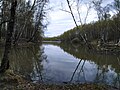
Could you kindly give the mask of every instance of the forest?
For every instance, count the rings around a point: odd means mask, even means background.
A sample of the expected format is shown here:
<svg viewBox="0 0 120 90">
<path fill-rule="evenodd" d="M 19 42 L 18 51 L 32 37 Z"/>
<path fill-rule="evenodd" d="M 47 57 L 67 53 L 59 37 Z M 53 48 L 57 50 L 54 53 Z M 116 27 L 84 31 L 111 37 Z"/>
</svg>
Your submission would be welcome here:
<svg viewBox="0 0 120 90">
<path fill-rule="evenodd" d="M 93 7 L 97 13 L 98 17 L 98 21 L 94 21 L 89 23 L 84 23 L 80 25 L 75 25 L 77 26 L 72 29 L 71 29 L 56 37 L 46 38 L 43 39 L 46 41 L 48 40 L 55 41 L 53 40 L 57 41 L 73 43 L 85 43 L 94 44 L 100 46 L 107 46 L 111 45 L 116 46 L 120 46 L 120 24 L 119 26 L 120 20 L 120 1 L 118 0 L 113 0 L 115 1 L 111 4 L 109 4 L 103 7 L 101 6 L 102 4 L 102 0 L 97 0 L 99 1 L 94 1 L 92 2 L 93 6 Z M 109 13 L 113 11 L 115 11 L 114 15 L 112 15 Z M 77 19 L 76 21 L 74 21 L 76 24 Z M 85 20 L 87 18 L 86 16 Z M 71 12 L 72 14 L 72 11 Z"/>
<path fill-rule="evenodd" d="M 70 14 L 75 25 L 75 27 L 69 30 L 58 36 L 54 37 L 45 37 L 44 33 L 46 29 L 49 24 L 48 15 L 47 17 L 49 11 L 52 11 L 52 7 L 49 7 L 51 0 L 0 0 L 0 90 L 89 90 L 87 89 L 94 90 L 120 90 L 120 70 L 119 72 L 120 60 L 119 58 L 120 52 L 120 0 L 115 0 L 111 3 L 106 5 L 107 6 L 102 6 L 104 0 L 92 0 L 87 5 L 87 11 L 84 20 L 82 20 L 80 9 L 81 4 L 83 0 L 66 0 L 67 6 L 69 10 L 65 10 L 65 8 L 60 9 L 63 11 Z M 87 24 L 87 19 L 89 12 L 91 8 L 95 10 L 97 14 L 97 21 L 92 21 Z M 77 21 L 73 12 L 73 8 L 72 3 L 76 3 L 75 7 L 79 18 Z M 87 74 L 84 73 L 87 72 Z M 92 78 L 89 77 L 92 76 Z"/>
<path fill-rule="evenodd" d="M 31 41 L 38 42 L 36 41 L 41 41 L 43 33 L 43 28 L 46 26 L 44 25 L 43 24 L 43 20 L 45 16 L 46 11 L 44 10 L 48 1 L 46 0 L 40 1 L 42 0 L 34 0 L 33 5 L 31 1 L 32 0 L 28 0 L 27 2 L 24 0 L 18 0 L 20 1 L 15 1 L 17 2 L 16 11 L 15 20 L 14 29 L 12 37 L 12 40 L 14 44 L 17 44 L 17 42 L 22 41 L 30 42 Z M 0 14 L 1 14 L 0 21 L 1 22 L 0 25 L 0 38 L 1 42 L 4 42 L 6 38 L 6 35 L 8 24 L 10 20 L 10 11 L 11 1 L 7 0 L 1 0 L 0 3 L 1 3 Z"/>
<path fill-rule="evenodd" d="M 44 23 L 43 25 L 43 18 L 45 21 L 46 6 L 48 2 L 47 0 L 34 0 L 33 4 L 31 0 L 25 1 L 27 0 L 11 0 L 13 1 L 7 0 L 1 0 L 0 3 L 1 3 L 0 10 L 0 44 L 1 46 L 5 46 L 4 54 L 3 57 L 0 69 L 0 72 L 5 72 L 9 67 L 9 53 L 12 45 L 18 45 L 18 43 L 39 42 L 40 43 L 41 43 L 43 34 L 43 28 L 45 28 L 47 23 Z"/>
</svg>

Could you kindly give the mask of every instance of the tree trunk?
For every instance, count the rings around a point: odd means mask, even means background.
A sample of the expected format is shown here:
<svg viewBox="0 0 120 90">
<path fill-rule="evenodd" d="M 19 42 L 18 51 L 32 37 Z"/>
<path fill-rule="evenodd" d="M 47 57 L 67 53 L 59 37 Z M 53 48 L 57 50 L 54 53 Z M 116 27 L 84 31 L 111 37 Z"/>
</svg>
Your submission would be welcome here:
<svg viewBox="0 0 120 90">
<path fill-rule="evenodd" d="M 24 26 L 20 29 L 20 31 L 13 42 L 14 45 L 16 45 L 23 33 L 26 26 L 28 22 L 29 18 L 26 17 L 29 17 L 31 15 L 31 11 L 34 9 L 35 5 L 35 4 L 37 0 L 34 0 L 33 4 L 31 8 L 28 12 L 25 18 Z"/>
<path fill-rule="evenodd" d="M 5 49 L 3 57 L 1 64 L 0 71 L 0 73 L 4 73 L 9 67 L 9 54 L 11 47 L 12 38 L 12 34 L 14 29 L 15 17 L 15 13 L 17 4 L 17 0 L 13 0 L 11 6 L 11 8 L 10 13 L 11 11 L 10 16 L 10 20 L 8 24 L 7 31 L 6 40 L 5 45 Z"/>
<path fill-rule="evenodd" d="M 71 15 L 76 26 L 77 30 L 79 30 L 78 25 L 77 23 L 74 15 L 71 7 L 70 4 L 69 0 L 66 0 L 69 8 L 70 10 Z M 89 43 L 88 42 L 84 36 L 80 33 L 80 37 L 81 37 L 88 48 L 88 49 L 92 49 L 93 48 L 91 44 Z M 86 17 L 87 19 L 87 14 Z M 88 12 L 87 11 L 87 13 L 88 13 Z M 82 26 L 83 28 L 83 25 Z"/>
</svg>

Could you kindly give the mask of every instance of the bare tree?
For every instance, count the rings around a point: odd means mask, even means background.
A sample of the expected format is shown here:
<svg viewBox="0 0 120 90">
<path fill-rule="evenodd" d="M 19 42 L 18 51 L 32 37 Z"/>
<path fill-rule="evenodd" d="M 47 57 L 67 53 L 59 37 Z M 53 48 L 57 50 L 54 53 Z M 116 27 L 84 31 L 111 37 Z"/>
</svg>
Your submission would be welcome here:
<svg viewBox="0 0 120 90">
<path fill-rule="evenodd" d="M 40 5 L 39 3 L 38 10 L 37 14 L 35 18 L 36 18 L 35 26 L 35 30 L 33 32 L 31 37 L 29 37 L 31 38 L 26 41 L 28 42 L 32 41 L 32 40 L 35 36 L 38 30 L 43 28 L 41 27 L 43 26 L 42 23 L 43 16 L 44 14 L 43 15 L 44 11 L 44 7 L 46 3 L 46 1 L 43 1 L 43 3 L 42 1 Z"/>
<path fill-rule="evenodd" d="M 20 31 L 16 37 L 13 43 L 16 44 L 19 39 L 24 31 L 29 19 L 29 15 L 30 16 L 32 11 L 35 7 L 35 4 L 37 0 L 34 0 L 32 7 L 30 9 L 25 16 L 25 21 L 23 27 L 21 27 Z"/>
<path fill-rule="evenodd" d="M 66 0 L 69 8 L 70 10 L 71 15 L 75 24 L 77 28 L 78 31 L 78 28 L 79 30 L 78 25 L 76 21 L 75 17 L 73 13 L 72 8 L 70 4 L 69 0 Z M 80 33 L 79 33 L 84 42 L 90 50 L 92 47 L 91 46 L 86 39 L 86 37 L 85 37 Z M 79 18 L 82 25 L 82 22 L 79 10 L 78 11 L 79 7 L 77 5 L 77 9 L 79 17 Z M 85 23 L 90 9 L 92 7 L 89 7 L 87 13 L 85 17 L 85 21 L 84 19 Z"/>
<path fill-rule="evenodd" d="M 2 61 L 0 69 L 0 73 L 2 73 L 6 71 L 9 67 L 9 58 L 8 60 L 9 56 L 9 53 L 11 48 L 12 36 L 14 28 L 15 18 L 15 13 L 17 4 L 17 0 L 12 0 L 11 5 L 10 16 L 10 20 L 8 24 L 7 30 L 6 41 L 5 45 L 5 49 Z"/>
</svg>

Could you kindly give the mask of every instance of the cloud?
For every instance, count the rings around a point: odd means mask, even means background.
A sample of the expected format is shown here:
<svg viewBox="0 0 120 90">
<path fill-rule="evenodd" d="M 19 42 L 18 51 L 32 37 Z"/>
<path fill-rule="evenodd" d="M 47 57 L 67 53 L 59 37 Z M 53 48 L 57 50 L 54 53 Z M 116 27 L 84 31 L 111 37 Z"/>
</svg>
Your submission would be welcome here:
<svg viewBox="0 0 120 90">
<path fill-rule="evenodd" d="M 62 3 L 63 3 L 64 9 L 69 10 L 68 6 L 67 5 L 66 0 L 56 0 L 58 1 L 54 0 L 50 0 L 50 6 L 54 7 L 53 8 L 53 10 L 49 13 L 50 19 L 50 24 L 48 26 L 46 32 L 45 30 L 45 35 L 46 37 L 50 37 L 57 36 L 65 32 L 66 31 L 71 29 L 75 27 L 74 21 L 73 20 L 71 14 L 60 10 L 61 7 L 62 9 L 61 4 Z M 97 19 L 97 15 L 95 10 L 93 9 L 91 9 L 87 18 L 87 23 L 88 23 L 92 21 L 96 21 Z M 81 10 L 80 11 L 82 20 L 84 21 L 86 14 L 87 10 L 86 5 L 82 5 L 81 8 Z M 77 12 L 74 7 L 73 10 L 76 20 L 77 21 L 79 21 Z M 104 2 L 104 6 L 105 5 L 113 1 L 114 0 L 105 0 Z M 80 24 L 81 23 L 77 22 L 78 24 L 79 26 Z M 75 5 L 76 4 L 72 5 L 75 6 Z"/>
<path fill-rule="evenodd" d="M 46 37 L 50 37 L 57 36 L 74 27 L 75 27 L 75 25 L 72 19 L 71 14 L 60 10 L 61 6 L 61 2 L 58 1 L 62 1 L 60 0 L 57 1 L 60 3 L 56 3 L 56 1 L 55 0 L 51 0 L 53 6 L 54 4 L 59 6 L 57 7 L 55 7 L 52 13 L 51 11 L 49 14 L 51 18 L 49 19 L 51 20 L 50 23 L 47 28 L 47 31 L 45 31 L 45 35 Z"/>
<path fill-rule="evenodd" d="M 48 26 L 48 30 L 45 32 L 46 36 L 52 37 L 53 36 L 57 36 L 72 28 L 75 27 L 74 22 L 71 20 L 69 20 L 65 19 L 67 20 L 61 19 L 63 20 L 58 20 L 54 22 L 50 22 L 52 23 Z"/>
</svg>

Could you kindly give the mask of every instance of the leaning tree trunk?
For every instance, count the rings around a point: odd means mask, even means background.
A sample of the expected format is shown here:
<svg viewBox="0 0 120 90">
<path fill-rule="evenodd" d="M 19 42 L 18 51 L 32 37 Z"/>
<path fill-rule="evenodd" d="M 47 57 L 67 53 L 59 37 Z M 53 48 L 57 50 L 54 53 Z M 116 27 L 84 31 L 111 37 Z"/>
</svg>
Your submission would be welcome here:
<svg viewBox="0 0 120 90">
<path fill-rule="evenodd" d="M 4 73 L 9 67 L 9 54 L 11 47 L 12 38 L 12 34 L 14 29 L 15 17 L 15 13 L 17 4 L 17 0 L 13 0 L 11 4 L 10 16 L 10 20 L 8 24 L 7 31 L 6 40 L 5 45 L 5 49 L 3 57 L 1 64 L 0 71 L 0 73 Z"/>
<path fill-rule="evenodd" d="M 69 8 L 70 10 L 70 12 L 72 16 L 74 22 L 77 28 L 78 31 L 78 28 L 79 30 L 78 25 L 77 23 L 74 15 L 71 7 L 70 4 L 69 0 L 66 0 Z M 84 36 L 80 33 L 80 37 L 81 37 L 88 48 L 89 49 L 93 49 L 92 45 L 89 43 L 88 42 Z M 88 12 L 87 13 L 88 15 Z M 87 16 L 87 15 L 86 14 L 86 16 Z"/>
</svg>

